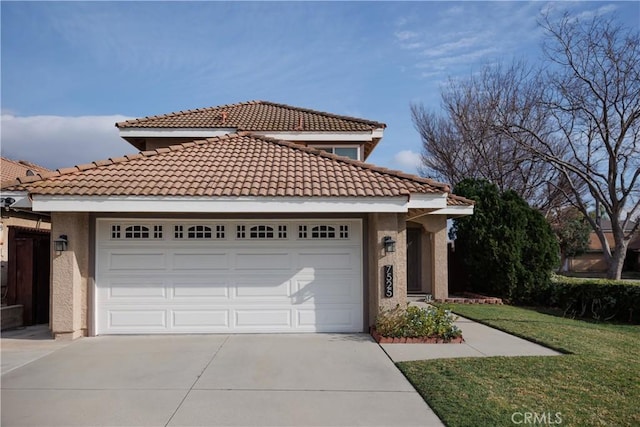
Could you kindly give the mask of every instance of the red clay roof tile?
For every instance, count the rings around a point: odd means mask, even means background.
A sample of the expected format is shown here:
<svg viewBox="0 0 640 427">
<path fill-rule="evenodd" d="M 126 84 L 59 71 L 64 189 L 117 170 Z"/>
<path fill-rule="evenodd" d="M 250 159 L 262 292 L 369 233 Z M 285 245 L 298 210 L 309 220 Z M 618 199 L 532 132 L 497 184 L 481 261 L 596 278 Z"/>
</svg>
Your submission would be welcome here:
<svg viewBox="0 0 640 427">
<path fill-rule="evenodd" d="M 0 157 L 0 181 L 3 183 L 12 181 L 19 177 L 26 177 L 29 170 L 35 173 L 41 173 L 50 172 L 50 170 L 41 166 L 22 160 L 14 160 L 3 157 Z"/>
<path fill-rule="evenodd" d="M 428 179 L 382 168 L 293 143 L 260 137 L 245 132 L 237 134 L 175 145 L 167 149 L 147 151 L 122 158 L 94 162 L 92 168 L 77 167 L 62 169 L 46 175 L 21 178 L 7 189 L 28 191 L 33 194 L 54 195 L 128 196 L 133 195 L 174 196 L 259 196 L 280 197 L 284 196 L 307 197 L 378 197 L 407 195 L 411 193 L 443 193 L 451 191 L 447 185 Z M 457 196 L 449 195 L 449 204 L 465 205 L 473 203 Z"/>
<path fill-rule="evenodd" d="M 387 127 L 383 123 L 352 117 L 339 115 L 303 108 L 288 105 L 256 100 L 242 103 L 233 104 L 175 112 L 163 115 L 147 117 L 116 123 L 117 128 L 234 128 L 247 131 L 301 131 L 332 132 L 365 131 Z"/>
</svg>

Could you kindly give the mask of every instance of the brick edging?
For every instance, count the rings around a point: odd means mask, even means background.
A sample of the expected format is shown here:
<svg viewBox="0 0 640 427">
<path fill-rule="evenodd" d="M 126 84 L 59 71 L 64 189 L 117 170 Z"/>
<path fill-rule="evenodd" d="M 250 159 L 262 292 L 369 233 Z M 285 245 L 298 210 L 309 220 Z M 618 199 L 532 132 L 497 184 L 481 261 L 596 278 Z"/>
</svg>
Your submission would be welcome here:
<svg viewBox="0 0 640 427">
<path fill-rule="evenodd" d="M 373 338 L 376 342 L 381 344 L 390 343 L 413 344 L 438 344 L 442 343 L 455 344 L 464 343 L 465 341 L 462 336 L 454 338 L 448 339 L 449 340 L 439 337 L 388 337 L 380 335 L 374 327 L 370 328 L 370 333 Z"/>
</svg>

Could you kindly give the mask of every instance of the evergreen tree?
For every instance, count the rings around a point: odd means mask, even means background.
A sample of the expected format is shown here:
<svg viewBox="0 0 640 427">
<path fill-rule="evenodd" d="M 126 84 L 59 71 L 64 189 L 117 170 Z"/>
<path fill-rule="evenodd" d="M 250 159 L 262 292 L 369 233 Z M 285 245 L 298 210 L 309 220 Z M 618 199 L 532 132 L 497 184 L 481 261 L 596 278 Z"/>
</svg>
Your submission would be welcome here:
<svg viewBox="0 0 640 427">
<path fill-rule="evenodd" d="M 531 302 L 532 291 L 538 286 L 545 286 L 549 283 L 551 271 L 558 265 L 559 248 L 556 238 L 549 224 L 539 212 L 531 207 L 513 191 L 500 192 L 497 186 L 485 180 L 467 179 L 456 185 L 455 193 L 476 201 L 474 215 L 455 219 L 450 236 L 455 239 L 456 251 L 460 251 L 472 288 L 476 292 L 507 298 L 517 303 Z"/>
</svg>

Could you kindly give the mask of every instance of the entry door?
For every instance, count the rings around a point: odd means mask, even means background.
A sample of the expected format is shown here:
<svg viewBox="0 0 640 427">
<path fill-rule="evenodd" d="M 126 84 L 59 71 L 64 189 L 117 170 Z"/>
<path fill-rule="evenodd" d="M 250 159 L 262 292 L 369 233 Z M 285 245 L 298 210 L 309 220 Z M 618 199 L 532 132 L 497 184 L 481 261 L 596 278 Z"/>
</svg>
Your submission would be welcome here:
<svg viewBox="0 0 640 427">
<path fill-rule="evenodd" d="M 407 288 L 408 292 L 419 292 L 422 290 L 421 283 L 421 263 L 422 259 L 421 250 L 421 230 L 416 228 L 407 228 Z"/>
</svg>

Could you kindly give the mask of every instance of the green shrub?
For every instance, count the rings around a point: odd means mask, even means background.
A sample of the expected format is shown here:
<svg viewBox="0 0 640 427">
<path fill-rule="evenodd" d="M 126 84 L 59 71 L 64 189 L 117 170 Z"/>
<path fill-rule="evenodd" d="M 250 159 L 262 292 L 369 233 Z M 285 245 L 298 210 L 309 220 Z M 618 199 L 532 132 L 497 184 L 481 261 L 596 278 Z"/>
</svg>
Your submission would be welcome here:
<svg viewBox="0 0 640 427">
<path fill-rule="evenodd" d="M 577 317 L 590 318 L 600 321 L 614 320 L 633 323 L 640 323 L 640 286 L 633 282 L 598 279 L 583 279 L 554 276 L 547 287 L 541 288 L 535 299 L 542 305 L 560 308 L 568 317 Z"/>
<path fill-rule="evenodd" d="M 459 252 L 472 291 L 487 295 L 501 297 L 520 304 L 529 303 L 537 292 L 539 286 L 545 286 L 549 281 L 551 272 L 558 263 L 559 247 L 555 236 L 550 226 L 542 215 L 536 210 L 529 207 L 523 199 L 512 191 L 500 192 L 497 186 L 487 181 L 482 180 L 466 179 L 456 185 L 455 193 L 476 201 L 473 215 L 455 219 L 450 235 L 455 241 L 456 252 Z"/>
<path fill-rule="evenodd" d="M 444 307 L 434 307 L 424 308 L 408 305 L 404 307 L 397 305 L 395 308 L 383 311 L 378 315 L 375 326 L 378 333 L 383 336 L 396 338 L 407 337 L 417 338 L 418 337 L 439 337 L 447 340 L 461 336 L 461 331 L 454 323 L 457 317 Z"/>
</svg>

